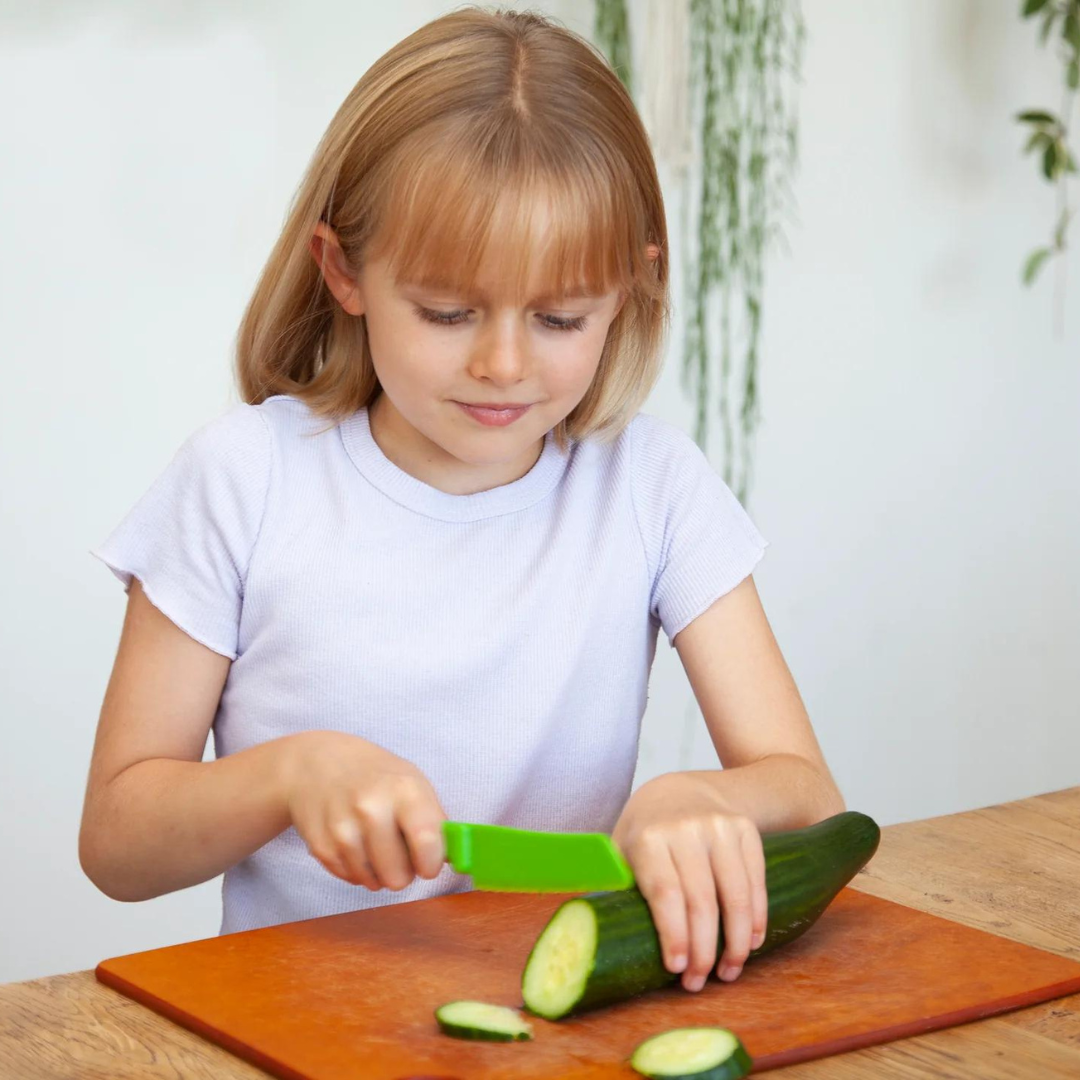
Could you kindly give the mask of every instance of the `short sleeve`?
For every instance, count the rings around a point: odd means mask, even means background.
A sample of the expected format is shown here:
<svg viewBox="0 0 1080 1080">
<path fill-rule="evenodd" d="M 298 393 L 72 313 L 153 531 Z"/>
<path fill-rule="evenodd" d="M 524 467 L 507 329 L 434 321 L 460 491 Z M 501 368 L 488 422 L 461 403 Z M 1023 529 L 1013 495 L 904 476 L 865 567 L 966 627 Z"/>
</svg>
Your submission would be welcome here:
<svg viewBox="0 0 1080 1080">
<path fill-rule="evenodd" d="M 662 419 L 641 412 L 631 423 L 632 487 L 637 518 L 652 579 L 649 610 L 663 628 L 672 647 L 676 635 L 717 600 L 749 576 L 769 546 L 739 501 L 690 435 Z"/>
<path fill-rule="evenodd" d="M 181 445 L 172 460 L 104 542 L 89 552 L 108 566 L 129 592 L 133 575 L 138 578 L 151 602 L 191 637 L 228 658 L 236 660 L 240 617 L 246 574 L 261 524 L 270 475 L 271 458 L 270 429 L 258 407 L 241 403 L 197 430 Z"/>
</svg>

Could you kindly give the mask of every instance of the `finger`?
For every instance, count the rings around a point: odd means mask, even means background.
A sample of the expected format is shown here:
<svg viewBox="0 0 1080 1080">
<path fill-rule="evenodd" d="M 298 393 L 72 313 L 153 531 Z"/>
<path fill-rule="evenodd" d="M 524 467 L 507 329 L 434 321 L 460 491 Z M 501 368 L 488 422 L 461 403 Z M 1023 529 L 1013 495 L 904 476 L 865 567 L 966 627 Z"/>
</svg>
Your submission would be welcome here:
<svg viewBox="0 0 1080 1080">
<path fill-rule="evenodd" d="M 328 817 L 315 819 L 309 824 L 299 817 L 294 818 L 294 825 L 305 841 L 312 856 L 330 873 L 352 884 L 379 888 L 366 862 L 357 865 L 351 861 L 346 852 L 344 841 L 351 846 L 354 834 L 338 820 L 345 819 L 346 814 L 332 814 Z"/>
<path fill-rule="evenodd" d="M 666 842 L 659 839 L 652 841 L 643 838 L 637 846 L 633 870 L 637 887 L 647 901 L 658 934 L 665 966 L 673 974 L 684 970 L 688 961 L 688 937 L 686 907 L 678 875 Z"/>
<path fill-rule="evenodd" d="M 415 877 L 407 845 L 399 827 L 391 804 L 383 802 L 374 805 L 360 804 L 358 814 L 363 829 L 364 843 L 369 861 L 383 886 L 393 891 L 399 891 L 409 885 Z"/>
<path fill-rule="evenodd" d="M 710 847 L 714 873 L 720 885 L 720 900 L 723 929 L 723 952 L 717 967 L 719 977 L 729 982 L 737 977 L 749 952 L 751 929 L 751 903 L 749 875 L 745 864 L 740 837 L 731 831 L 731 826 L 724 825 L 718 838 Z"/>
<path fill-rule="evenodd" d="M 754 950 L 760 947 L 767 931 L 768 911 L 768 899 L 766 881 L 766 866 L 762 838 L 759 830 L 751 823 L 751 827 L 744 831 L 743 838 L 744 861 L 747 867 L 751 890 L 752 928 L 751 949 Z"/>
<path fill-rule="evenodd" d="M 699 835 L 672 847 L 672 858 L 678 872 L 686 905 L 689 939 L 689 961 L 682 980 L 685 990 L 697 992 L 703 987 L 716 961 L 719 932 L 719 915 L 718 885 L 707 850 L 702 847 Z"/>
<path fill-rule="evenodd" d="M 350 883 L 363 886 L 375 892 L 383 887 L 366 854 L 361 827 L 355 816 L 344 807 L 333 812 L 327 827 L 327 833 L 330 839 L 330 847 L 334 856 L 328 869 Z"/>
<path fill-rule="evenodd" d="M 308 830 L 303 833 L 310 854 L 317 861 L 331 874 L 348 879 L 348 871 L 339 858 L 334 845 L 326 831 Z"/>
<path fill-rule="evenodd" d="M 445 819 L 434 800 L 423 796 L 407 800 L 399 807 L 397 815 L 398 826 L 406 842 L 412 866 L 419 875 L 427 879 L 434 879 L 441 871 L 446 857 L 442 823 Z"/>
</svg>

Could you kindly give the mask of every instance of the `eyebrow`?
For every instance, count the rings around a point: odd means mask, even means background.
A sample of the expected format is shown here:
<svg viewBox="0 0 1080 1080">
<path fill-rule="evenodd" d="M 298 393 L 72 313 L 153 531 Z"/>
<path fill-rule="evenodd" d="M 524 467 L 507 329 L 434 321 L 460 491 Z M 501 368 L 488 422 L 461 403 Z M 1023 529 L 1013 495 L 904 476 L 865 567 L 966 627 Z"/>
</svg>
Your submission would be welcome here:
<svg viewBox="0 0 1080 1080">
<path fill-rule="evenodd" d="M 399 282 L 400 286 L 414 288 L 427 291 L 441 291 L 471 299 L 475 298 L 484 301 L 489 299 L 486 293 L 481 289 L 474 290 L 474 296 L 467 296 L 465 292 L 459 291 L 453 282 L 445 278 L 434 277 L 420 280 L 404 280 Z M 578 285 L 562 292 L 545 294 L 534 298 L 530 303 L 537 304 L 560 300 L 587 298 L 585 299 L 598 299 L 605 294 L 590 291 L 587 287 Z"/>
</svg>

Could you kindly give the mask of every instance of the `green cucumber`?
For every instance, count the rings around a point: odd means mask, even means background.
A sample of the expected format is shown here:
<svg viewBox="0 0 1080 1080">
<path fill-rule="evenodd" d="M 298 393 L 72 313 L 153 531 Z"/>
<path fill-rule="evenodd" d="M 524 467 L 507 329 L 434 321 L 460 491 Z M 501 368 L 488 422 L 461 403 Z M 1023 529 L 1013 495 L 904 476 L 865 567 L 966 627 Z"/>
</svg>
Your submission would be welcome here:
<svg viewBox="0 0 1080 1080">
<path fill-rule="evenodd" d="M 639 1073 L 654 1080 L 740 1080 L 751 1072 L 752 1060 L 736 1035 L 728 1029 L 713 1027 L 677 1028 L 650 1038 L 637 1047 L 630 1060 L 631 1067 Z"/>
<path fill-rule="evenodd" d="M 514 1009 L 476 1001 L 461 1000 L 444 1004 L 435 1010 L 435 1016 L 440 1028 L 444 1033 L 458 1038 L 503 1042 L 533 1039 L 533 1026 Z"/>
<path fill-rule="evenodd" d="M 536 939 L 522 974 L 523 1003 L 529 1012 L 552 1020 L 630 998 L 673 983 L 681 977 L 664 966 L 658 934 L 646 899 L 636 887 L 617 891 L 591 893 L 563 902 Z M 847 810 L 808 827 L 763 835 L 768 901 L 766 936 L 761 946 L 749 953 L 751 960 L 797 938 L 811 927 L 838 893 L 872 857 L 880 840 L 880 829 L 870 816 Z M 722 916 L 716 957 L 722 956 L 724 937 Z"/>
</svg>

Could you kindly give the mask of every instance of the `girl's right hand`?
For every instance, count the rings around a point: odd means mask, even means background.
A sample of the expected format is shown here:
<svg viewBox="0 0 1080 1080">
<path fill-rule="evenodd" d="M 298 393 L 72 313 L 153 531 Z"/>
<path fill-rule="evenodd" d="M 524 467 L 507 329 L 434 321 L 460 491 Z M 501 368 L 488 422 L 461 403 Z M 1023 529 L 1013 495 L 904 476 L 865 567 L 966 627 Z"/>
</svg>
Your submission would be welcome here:
<svg viewBox="0 0 1080 1080">
<path fill-rule="evenodd" d="M 334 731 L 308 731 L 283 739 L 285 799 L 291 822 L 308 846 L 309 851 L 329 872 L 346 881 L 375 891 L 385 887 L 397 892 L 412 883 L 416 875 L 432 880 L 440 873 L 446 857 L 442 823 L 447 818 L 429 781 L 415 765 L 360 737 Z"/>
</svg>

